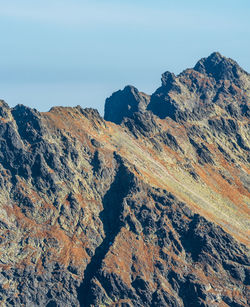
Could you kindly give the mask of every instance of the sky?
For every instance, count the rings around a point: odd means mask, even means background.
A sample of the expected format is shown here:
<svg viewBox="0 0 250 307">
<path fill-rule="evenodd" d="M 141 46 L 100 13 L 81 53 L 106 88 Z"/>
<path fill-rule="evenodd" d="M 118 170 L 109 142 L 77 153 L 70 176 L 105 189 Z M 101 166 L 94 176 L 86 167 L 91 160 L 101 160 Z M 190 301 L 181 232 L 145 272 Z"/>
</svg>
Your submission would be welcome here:
<svg viewBox="0 0 250 307">
<path fill-rule="evenodd" d="M 11 107 L 20 103 L 47 112 L 53 105 L 90 107 L 97 108 L 102 115 L 105 99 L 115 91 L 129 84 L 149 94 L 153 93 L 160 84 L 161 74 L 167 70 L 177 74 L 187 68 L 193 67 L 199 59 L 217 51 L 237 61 L 246 71 L 250 72 L 250 0 L 244 0 L 143 0 L 36 0 L 0 0 L 0 98 L 5 100 Z"/>
</svg>

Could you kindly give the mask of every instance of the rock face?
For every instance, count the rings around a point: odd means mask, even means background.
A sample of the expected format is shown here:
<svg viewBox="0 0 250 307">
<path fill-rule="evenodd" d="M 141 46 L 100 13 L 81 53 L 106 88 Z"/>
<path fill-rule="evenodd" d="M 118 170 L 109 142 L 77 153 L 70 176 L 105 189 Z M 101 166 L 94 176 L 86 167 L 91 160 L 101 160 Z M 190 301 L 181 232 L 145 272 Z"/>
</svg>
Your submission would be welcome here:
<svg viewBox="0 0 250 307">
<path fill-rule="evenodd" d="M 250 89 L 249 74 L 242 69 L 235 61 L 224 57 L 217 53 L 213 53 L 208 58 L 200 59 L 193 69 L 187 69 L 177 76 L 169 72 L 165 72 L 162 76 L 162 86 L 155 91 L 148 99 L 146 104 L 142 102 L 141 104 L 156 115 L 162 119 L 169 117 L 176 121 L 196 120 L 200 120 L 218 115 L 218 107 L 222 110 L 222 115 L 230 114 L 230 116 L 238 118 L 245 115 L 249 116 L 249 109 Z M 123 92 L 119 91 L 106 100 L 104 119 L 120 124 L 125 117 L 131 117 L 136 111 L 142 111 L 131 107 L 131 105 L 138 105 L 144 100 L 137 95 L 132 101 L 131 94 L 125 91 L 126 87 Z M 119 121 L 117 118 L 119 113 Z"/>
<path fill-rule="evenodd" d="M 135 87 L 131 86 L 126 86 L 122 91 L 120 90 L 114 93 L 113 93 L 111 97 L 106 99 L 105 108 L 105 114 L 104 116 L 106 120 L 119 124 L 121 123 L 124 117 L 130 117 L 136 112 L 144 112 L 149 102 L 149 96 L 143 93 L 140 93 Z"/>
<path fill-rule="evenodd" d="M 250 76 L 233 61 L 213 52 L 208 58 L 200 60 L 193 69 L 188 69 L 177 76 L 168 72 L 162 74 L 162 86 L 149 96 L 130 86 L 113 94 L 105 103 L 105 121 L 95 109 L 53 107 L 48 113 L 41 113 L 21 105 L 11 108 L 4 102 L 0 102 L 0 306 L 185 306 L 249 306 L 249 238 L 247 234 L 249 227 L 249 122 Z"/>
</svg>

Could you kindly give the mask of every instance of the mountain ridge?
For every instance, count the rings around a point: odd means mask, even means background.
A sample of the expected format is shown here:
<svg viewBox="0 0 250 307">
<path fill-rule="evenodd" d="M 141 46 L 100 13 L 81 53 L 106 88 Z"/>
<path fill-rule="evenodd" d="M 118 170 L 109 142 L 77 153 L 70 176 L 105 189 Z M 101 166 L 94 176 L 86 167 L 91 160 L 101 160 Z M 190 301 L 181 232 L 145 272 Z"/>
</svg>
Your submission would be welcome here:
<svg viewBox="0 0 250 307">
<path fill-rule="evenodd" d="M 249 100 L 250 85 L 249 80 L 249 74 L 245 71 L 232 59 L 224 57 L 219 52 L 214 52 L 208 57 L 198 61 L 194 68 L 185 70 L 176 76 L 175 74 L 167 71 L 161 75 L 162 86 L 155 91 L 151 96 L 148 96 L 146 108 L 161 118 L 171 117 L 175 120 L 183 120 L 187 116 L 185 112 L 189 112 L 189 117 L 196 118 L 203 115 L 193 113 L 201 113 L 197 104 L 211 102 L 204 107 L 212 109 L 217 102 L 222 102 L 218 95 L 223 95 L 226 100 L 236 95 L 239 103 L 241 100 L 248 113 L 250 107 L 246 105 L 246 95 Z M 121 123 L 121 114 L 118 122 L 115 117 L 117 112 L 112 116 L 108 111 L 114 107 L 115 111 L 119 107 L 112 98 L 119 93 L 119 101 L 126 98 L 126 86 L 123 91 L 119 91 L 106 100 L 105 106 L 104 119 L 110 120 L 116 123 Z M 134 105 L 138 102 L 138 107 L 144 100 L 138 96 L 140 92 L 133 86 L 133 90 L 137 93 L 137 97 L 135 98 Z M 232 101 L 227 101 L 232 104 L 231 109 L 237 109 Z M 123 111 L 125 117 L 128 115 Z M 131 107 L 128 103 L 127 108 Z M 125 108 L 124 103 L 122 108 Z M 184 104 L 182 100 L 186 102 Z"/>
<path fill-rule="evenodd" d="M 236 66 L 237 78 L 232 73 L 235 63 L 228 59 L 229 66 L 222 63 L 226 59 L 215 52 L 209 60 L 201 59 L 197 69 L 202 71 L 207 62 L 217 62 L 220 73 L 210 67 L 216 78 L 190 68 L 177 76 L 168 72 L 163 74 L 161 87 L 150 96 L 140 92 L 135 88 L 129 85 L 106 100 L 104 120 L 95 109 L 76 107 L 54 107 L 48 112 L 42 113 L 22 105 L 11 108 L 4 102 L 0 101 L 0 230 L 0 300 L 3 306 L 217 306 L 248 306 L 249 302 L 249 204 L 249 74 Z M 225 66 L 230 71 L 223 74 L 231 80 L 221 78 Z"/>
</svg>

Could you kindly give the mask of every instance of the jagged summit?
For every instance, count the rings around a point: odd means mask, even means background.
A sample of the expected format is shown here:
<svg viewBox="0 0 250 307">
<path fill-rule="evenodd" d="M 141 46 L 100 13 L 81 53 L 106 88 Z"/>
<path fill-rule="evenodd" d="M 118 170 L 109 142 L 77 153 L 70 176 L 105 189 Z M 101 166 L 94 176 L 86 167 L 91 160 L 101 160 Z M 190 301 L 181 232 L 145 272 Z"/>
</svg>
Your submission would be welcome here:
<svg viewBox="0 0 250 307">
<path fill-rule="evenodd" d="M 148 103 L 148 96 L 143 93 L 140 93 L 137 88 L 129 85 L 122 90 L 116 91 L 118 92 L 113 93 L 111 97 L 107 98 L 105 104 L 104 119 L 115 122 L 115 123 L 120 124 L 124 117 L 130 117 L 134 113 L 139 111 L 144 112 Z"/>
<path fill-rule="evenodd" d="M 3 100 L 0 100 L 0 116 L 4 118 L 8 116 L 9 107 L 7 103 Z"/>
<path fill-rule="evenodd" d="M 162 84 L 150 97 L 129 85 L 106 100 L 105 118 L 118 124 L 104 120 L 96 110 L 78 107 L 56 107 L 47 112 L 40 112 L 21 105 L 11 108 L 0 100 L 0 306 L 90 307 L 94 306 L 137 307 L 232 307 L 248 307 L 249 277 L 249 237 L 247 233 L 249 226 L 249 135 L 249 75 L 242 72 L 239 83 L 232 79 L 217 79 L 207 72 L 209 61 L 220 63 L 225 60 L 215 53 L 210 60 L 204 58 L 198 66 L 206 73 L 189 68 L 177 76 L 169 72 L 162 74 Z"/>
<path fill-rule="evenodd" d="M 219 52 L 214 52 L 209 56 L 198 61 L 194 68 L 185 70 L 177 76 L 173 73 L 167 71 L 163 73 L 161 78 L 162 84 L 153 94 L 145 99 L 138 90 L 133 87 L 129 87 L 115 93 L 111 97 L 106 100 L 104 119 L 120 124 L 125 117 L 130 118 L 136 112 L 150 111 L 157 116 L 163 119 L 168 117 L 176 121 L 199 120 L 203 118 L 209 118 L 216 115 L 219 109 L 215 107 L 217 105 L 225 115 L 229 113 L 234 116 L 246 116 L 249 111 L 250 87 L 250 75 L 241 68 L 234 60 L 224 57 Z"/>
<path fill-rule="evenodd" d="M 220 80 L 224 80 L 237 81 L 242 73 L 246 73 L 237 63 L 237 62 L 229 58 L 222 56 L 219 52 L 215 52 L 210 55 L 210 56 L 206 58 L 202 58 L 202 59 L 198 61 L 194 68 L 194 70 L 212 77 L 217 81 Z"/>
</svg>

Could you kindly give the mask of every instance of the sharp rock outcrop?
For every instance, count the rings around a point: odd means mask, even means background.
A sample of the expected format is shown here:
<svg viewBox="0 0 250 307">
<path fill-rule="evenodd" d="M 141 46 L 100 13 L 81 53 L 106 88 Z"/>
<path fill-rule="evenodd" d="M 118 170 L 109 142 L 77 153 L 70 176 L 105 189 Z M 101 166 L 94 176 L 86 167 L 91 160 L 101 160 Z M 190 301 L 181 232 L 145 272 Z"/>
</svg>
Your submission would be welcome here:
<svg viewBox="0 0 250 307">
<path fill-rule="evenodd" d="M 233 61 L 216 52 L 207 58 L 200 60 L 193 69 L 188 69 L 177 76 L 169 72 L 162 74 L 162 86 L 149 96 L 130 86 L 113 94 L 106 102 L 104 120 L 95 109 L 54 107 L 48 112 L 42 113 L 21 105 L 11 109 L 5 102 L 0 101 L 0 306 L 9 306 L 174 306 L 186 307 L 199 306 L 249 306 L 249 238 L 246 233 L 249 226 L 249 178 L 248 174 L 249 152 L 249 75 Z"/>
</svg>

